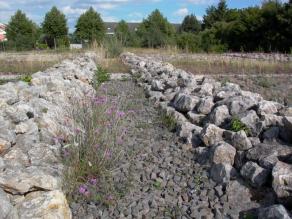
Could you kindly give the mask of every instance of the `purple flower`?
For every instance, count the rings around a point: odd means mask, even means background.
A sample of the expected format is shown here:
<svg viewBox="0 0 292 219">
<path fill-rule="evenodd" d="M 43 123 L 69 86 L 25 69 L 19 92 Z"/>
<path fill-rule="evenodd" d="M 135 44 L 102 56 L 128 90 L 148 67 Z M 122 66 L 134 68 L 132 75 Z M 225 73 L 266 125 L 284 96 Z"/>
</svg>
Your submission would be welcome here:
<svg viewBox="0 0 292 219">
<path fill-rule="evenodd" d="M 80 189 L 78 190 L 80 194 L 81 194 L 85 195 L 88 191 L 87 187 L 85 186 L 87 185 L 82 185 L 78 188 Z"/>
<path fill-rule="evenodd" d="M 91 178 L 89 181 L 90 184 L 95 185 L 97 184 L 97 179 L 95 178 Z"/>
<path fill-rule="evenodd" d="M 125 116 L 125 112 L 121 111 L 117 111 L 117 115 L 120 119 L 121 118 Z"/>
</svg>

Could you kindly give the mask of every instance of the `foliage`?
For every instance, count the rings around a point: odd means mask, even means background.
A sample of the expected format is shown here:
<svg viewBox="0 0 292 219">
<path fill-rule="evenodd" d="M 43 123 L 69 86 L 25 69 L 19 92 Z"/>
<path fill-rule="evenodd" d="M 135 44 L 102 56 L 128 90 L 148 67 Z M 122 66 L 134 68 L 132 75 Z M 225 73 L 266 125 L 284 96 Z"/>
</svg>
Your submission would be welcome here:
<svg viewBox="0 0 292 219">
<path fill-rule="evenodd" d="M 194 14 L 190 14 L 192 15 L 187 15 L 184 19 L 180 27 L 180 31 L 183 32 L 194 33 L 198 33 L 201 29 L 201 23 L 199 22 Z"/>
<path fill-rule="evenodd" d="M 18 10 L 11 18 L 6 29 L 8 42 L 7 44 L 8 48 L 14 48 L 17 50 L 29 50 L 35 48 L 35 45 L 40 33 L 39 30 L 38 26 L 31 21 L 26 16 L 22 11 Z"/>
<path fill-rule="evenodd" d="M 21 80 L 25 82 L 30 84 L 32 79 L 32 76 L 30 75 L 26 75 L 22 77 Z"/>
<path fill-rule="evenodd" d="M 153 47 L 151 48 L 163 47 L 172 43 L 174 39 L 175 30 L 174 28 L 168 21 L 160 12 L 160 11 L 156 9 L 156 10 L 151 13 L 148 17 L 148 18 L 143 20 L 143 21 L 138 28 L 137 33 L 137 34 L 140 39 L 142 48 L 143 47 Z"/>
<path fill-rule="evenodd" d="M 120 188 L 113 182 L 113 172 L 119 168 L 118 164 L 123 155 L 122 145 L 127 133 L 127 130 L 124 124 L 125 119 L 129 116 L 128 112 L 121 111 L 121 106 L 122 100 L 114 100 L 107 96 L 107 91 L 105 87 L 101 87 L 97 95 L 89 94 L 80 102 L 76 103 L 76 107 L 72 110 L 71 114 L 76 120 L 75 129 L 73 126 L 74 133 L 66 144 L 62 146 L 62 155 L 67 168 L 65 172 L 64 189 L 67 194 L 68 200 L 73 201 L 89 201 L 97 204 L 112 205 L 121 194 Z M 64 142 L 63 137 L 58 135 L 55 139 L 56 142 Z"/>
<path fill-rule="evenodd" d="M 109 36 L 104 40 L 104 44 L 103 44 L 106 50 L 106 57 L 109 58 L 115 58 L 119 56 L 123 51 L 123 46 L 121 42 L 121 41 L 118 40 L 117 37 L 113 36 Z"/>
<path fill-rule="evenodd" d="M 239 118 L 235 117 L 234 117 L 231 122 L 231 125 L 230 130 L 236 132 L 243 130 L 248 135 L 250 135 L 251 131 L 250 130 L 245 124 L 241 122 Z"/>
<path fill-rule="evenodd" d="M 127 46 L 131 43 L 130 42 L 132 35 L 130 31 L 127 23 L 123 20 L 121 20 L 118 24 L 115 30 L 115 34 L 117 38 L 121 43 L 123 46 Z"/>
<path fill-rule="evenodd" d="M 192 33 L 183 32 L 185 33 L 178 34 L 177 37 L 176 41 L 179 48 L 184 50 L 187 52 L 197 52 L 201 51 L 201 41 L 200 36 Z"/>
<path fill-rule="evenodd" d="M 162 114 L 161 120 L 164 125 L 170 130 L 168 131 L 175 131 L 177 124 L 177 123 L 174 118 L 163 113 Z"/>
<path fill-rule="evenodd" d="M 54 6 L 45 16 L 44 22 L 42 24 L 42 28 L 43 32 L 46 36 L 45 40 L 50 48 L 57 47 L 61 47 L 63 46 L 68 47 L 69 45 L 68 32 L 67 21 L 65 15 Z"/>
<path fill-rule="evenodd" d="M 85 12 L 85 13 L 80 16 L 78 20 L 76 25 L 76 29 L 75 33 L 77 37 L 81 40 L 87 40 L 92 43 L 93 42 L 101 43 L 105 35 L 105 27 L 103 21 L 98 13 L 91 7 Z"/>
<path fill-rule="evenodd" d="M 98 66 L 96 71 L 95 78 L 95 82 L 94 87 L 97 88 L 101 85 L 99 84 L 101 84 L 109 80 L 110 78 L 110 76 L 107 71 L 103 68 L 99 66 Z"/>
</svg>

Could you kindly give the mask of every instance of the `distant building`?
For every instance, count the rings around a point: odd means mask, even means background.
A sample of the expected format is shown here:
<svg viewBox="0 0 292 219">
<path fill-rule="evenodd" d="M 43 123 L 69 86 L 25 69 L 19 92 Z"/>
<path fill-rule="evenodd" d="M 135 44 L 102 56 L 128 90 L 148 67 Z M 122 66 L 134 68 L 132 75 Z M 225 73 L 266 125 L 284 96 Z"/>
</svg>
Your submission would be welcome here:
<svg viewBox="0 0 292 219">
<path fill-rule="evenodd" d="M 107 35 L 113 35 L 115 34 L 115 30 L 118 24 L 117 22 L 105 22 L 106 32 Z M 130 23 L 127 23 L 129 27 L 130 31 L 137 31 L 138 27 L 141 24 L 139 23 L 134 23 L 128 22 Z M 172 24 L 176 29 L 177 31 L 179 28 L 180 24 Z"/>
<path fill-rule="evenodd" d="M 5 32 L 6 26 L 7 25 L 0 23 L 0 42 L 1 42 L 7 41 L 6 34 L 6 30 Z"/>
</svg>

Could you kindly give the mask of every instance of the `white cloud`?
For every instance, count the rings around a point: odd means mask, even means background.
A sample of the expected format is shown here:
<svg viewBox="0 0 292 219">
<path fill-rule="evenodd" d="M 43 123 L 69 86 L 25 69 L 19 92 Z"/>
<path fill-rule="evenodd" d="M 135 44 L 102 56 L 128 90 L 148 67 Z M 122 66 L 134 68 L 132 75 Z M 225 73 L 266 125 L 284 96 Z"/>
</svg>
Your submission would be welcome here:
<svg viewBox="0 0 292 219">
<path fill-rule="evenodd" d="M 85 9 L 77 8 L 73 8 L 70 6 L 66 6 L 62 8 L 63 13 L 67 15 L 73 14 L 77 14 L 79 15 L 85 12 L 86 11 Z"/>
<path fill-rule="evenodd" d="M 0 10 L 7 9 L 11 8 L 10 7 L 10 6 L 7 2 L 1 1 L 0 2 Z"/>
<path fill-rule="evenodd" d="M 185 16 L 189 14 L 189 10 L 186 8 L 181 8 L 177 10 L 174 14 L 178 16 Z"/>
</svg>

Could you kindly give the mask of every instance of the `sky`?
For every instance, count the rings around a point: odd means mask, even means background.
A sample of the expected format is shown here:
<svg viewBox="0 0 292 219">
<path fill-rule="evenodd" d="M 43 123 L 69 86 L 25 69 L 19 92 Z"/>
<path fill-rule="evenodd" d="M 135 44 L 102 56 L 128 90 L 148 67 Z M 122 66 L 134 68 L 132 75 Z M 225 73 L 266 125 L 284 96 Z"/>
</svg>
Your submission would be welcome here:
<svg viewBox="0 0 292 219">
<path fill-rule="evenodd" d="M 79 16 L 87 10 L 91 6 L 99 13 L 101 14 L 103 20 L 109 22 L 115 22 L 123 19 L 129 22 L 140 22 L 150 14 L 154 9 L 159 9 L 168 20 L 173 23 L 180 23 L 187 14 L 193 13 L 201 20 L 208 6 L 218 3 L 219 0 L 0 0 L 0 23 L 7 23 L 16 10 L 19 9 L 26 13 L 29 18 L 40 25 L 43 20 L 45 13 L 50 10 L 52 6 L 57 6 L 66 16 L 70 32 L 74 32 L 74 27 Z M 230 8 L 242 8 L 261 4 L 262 0 L 228 0 L 227 3 Z"/>
</svg>

